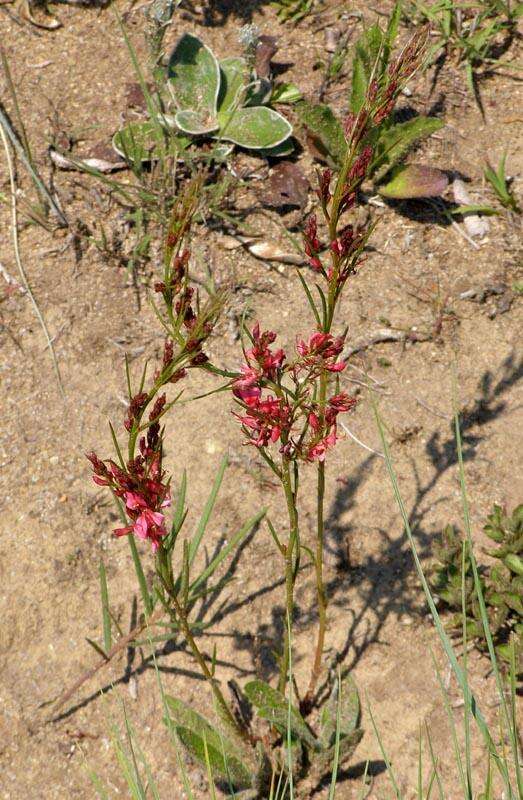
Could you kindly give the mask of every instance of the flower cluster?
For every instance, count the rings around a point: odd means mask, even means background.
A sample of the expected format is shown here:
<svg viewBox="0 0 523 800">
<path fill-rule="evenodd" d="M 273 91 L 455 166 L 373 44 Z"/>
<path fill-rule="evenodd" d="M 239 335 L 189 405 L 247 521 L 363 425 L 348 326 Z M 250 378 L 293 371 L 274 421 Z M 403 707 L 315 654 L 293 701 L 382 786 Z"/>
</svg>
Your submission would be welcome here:
<svg viewBox="0 0 523 800">
<path fill-rule="evenodd" d="M 240 375 L 232 384 L 233 392 L 235 396 L 249 406 L 255 406 L 260 400 L 262 382 L 274 382 L 285 361 L 285 354 L 282 348 L 272 351 L 270 346 L 276 340 L 276 334 L 271 331 L 260 332 L 259 324 L 256 324 L 252 332 L 252 347 L 244 352 L 246 364 L 241 367 Z"/>
<path fill-rule="evenodd" d="M 290 407 L 282 397 L 276 398 L 270 395 L 262 400 L 262 389 L 264 385 L 277 383 L 286 358 L 283 349 L 272 350 L 270 346 L 276 340 L 276 334 L 271 331 L 261 332 L 257 323 L 252 332 L 252 347 L 244 352 L 246 363 L 241 368 L 239 376 L 233 381 L 232 388 L 234 396 L 243 406 L 247 413 L 235 415 L 243 424 L 248 434 L 248 442 L 258 447 L 266 447 L 269 443 L 278 441 L 283 433 L 288 434 L 292 424 L 292 413 Z"/>
<path fill-rule="evenodd" d="M 310 336 L 308 341 L 298 340 L 296 345 L 296 349 L 300 357 L 297 368 L 307 367 L 312 369 L 312 374 L 318 374 L 324 369 L 332 373 L 339 373 L 345 368 L 346 362 L 342 360 L 337 360 L 343 349 L 344 343 L 344 337 L 334 337 L 331 333 L 315 332 Z"/>
<path fill-rule="evenodd" d="M 338 439 L 336 423 L 338 414 L 351 411 L 355 406 L 357 401 L 355 397 L 351 396 L 344 392 L 333 396 L 329 399 L 322 419 L 318 409 L 311 410 L 308 417 L 308 421 L 313 434 L 312 438 L 308 446 L 306 457 L 308 461 L 324 461 L 326 452 L 333 447 Z"/>
<path fill-rule="evenodd" d="M 232 385 L 232 392 L 244 411 L 233 414 L 242 424 L 247 437 L 247 443 L 262 449 L 279 442 L 279 452 L 287 458 L 302 458 L 308 461 L 318 460 L 323 461 L 327 450 L 333 447 L 337 441 L 336 422 L 339 413 L 350 411 L 357 401 L 345 393 L 334 394 L 321 410 L 314 401 L 316 383 L 322 373 L 339 373 L 346 367 L 346 362 L 339 358 L 344 346 L 344 338 L 327 333 L 316 331 L 307 340 L 299 339 L 296 344 L 297 360 L 288 364 L 283 349 L 271 350 L 270 345 L 274 343 L 276 336 L 272 331 L 261 332 L 257 324 L 252 333 L 253 347 L 245 352 L 246 361 Z M 282 380 L 286 373 L 295 384 L 294 392 L 287 390 Z M 263 390 L 269 386 L 278 394 L 263 396 Z M 303 423 L 300 434 L 298 425 L 301 419 Z M 308 430 L 313 435 L 305 437 Z"/>
<path fill-rule="evenodd" d="M 317 220 L 315 214 L 311 214 L 308 219 L 304 232 L 304 247 L 306 255 L 309 257 L 309 264 L 313 270 L 320 273 L 323 269 L 321 261 L 318 256 L 321 248 L 321 244 L 317 234 Z"/>
<path fill-rule="evenodd" d="M 146 437 L 141 438 L 139 444 L 139 454 L 124 467 L 120 467 L 112 460 L 103 461 L 93 452 L 86 454 L 93 467 L 93 480 L 98 486 L 109 486 L 116 496 L 123 500 L 131 524 L 114 530 L 114 536 L 133 534 L 141 539 L 150 541 L 154 552 L 159 549 L 161 540 L 166 534 L 165 519 L 161 509 L 170 505 L 170 489 L 161 466 L 161 443 L 159 419 L 164 408 L 166 399 L 164 394 L 157 398 L 149 417 L 149 425 Z M 128 419 L 131 412 L 129 408 Z"/>
<path fill-rule="evenodd" d="M 248 431 L 249 442 L 258 447 L 266 447 L 271 443 L 276 443 L 283 433 L 289 434 L 292 423 L 292 410 L 286 401 L 282 398 L 275 398 L 270 396 L 265 399 L 257 398 L 255 402 L 248 403 L 247 414 L 234 414 L 242 423 Z"/>
</svg>

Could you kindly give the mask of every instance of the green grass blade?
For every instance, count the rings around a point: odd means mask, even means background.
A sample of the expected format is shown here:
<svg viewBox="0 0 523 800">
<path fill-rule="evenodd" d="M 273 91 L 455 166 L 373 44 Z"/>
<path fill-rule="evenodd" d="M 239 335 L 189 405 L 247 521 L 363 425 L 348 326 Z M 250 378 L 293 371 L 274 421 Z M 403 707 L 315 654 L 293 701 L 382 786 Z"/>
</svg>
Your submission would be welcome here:
<svg viewBox="0 0 523 800">
<path fill-rule="evenodd" d="M 503 714 L 503 719 L 510 739 L 514 763 L 518 764 L 519 750 L 517 732 L 513 727 L 506 700 L 504 688 L 499 668 L 489 624 L 487 612 L 477 564 L 473 550 L 470 515 L 464 468 L 461 434 L 457 409 L 454 416 L 456 442 L 458 458 L 459 473 L 465 529 L 474 579 L 474 585 L 480 611 L 480 614 L 491 663 L 495 678 Z M 514 796 L 507 766 L 494 750 L 492 754 L 498 767 L 501 771 L 509 799 Z M 523 796 L 523 787 L 520 779 L 518 789 L 520 797 Z"/>
<path fill-rule="evenodd" d="M 375 722 L 369 702 L 367 697 L 367 707 L 373 728 L 382 756 L 386 766 L 387 772 L 393 786 L 394 792 L 397 800 L 402 800 L 402 795 L 397 783 L 392 766 L 386 751 L 380 734 Z"/>
<path fill-rule="evenodd" d="M 225 558 L 233 551 L 258 523 L 262 520 L 267 510 L 263 509 L 245 523 L 242 527 L 230 540 L 210 562 L 208 565 L 191 584 L 189 592 L 190 596 L 204 583 L 210 578 Z"/>
<path fill-rule="evenodd" d="M 452 645 L 442 623 L 421 564 L 405 506 L 399 488 L 395 471 L 392 462 L 389 448 L 385 435 L 383 424 L 377 408 L 375 399 L 371 394 L 371 399 L 385 458 L 387 469 L 396 501 L 402 517 L 406 534 L 409 542 L 415 564 L 438 635 L 455 676 L 465 697 L 468 690 L 466 679 L 458 662 Z M 506 785 L 509 785 L 507 771 L 499 755 L 484 717 L 473 694 L 470 697 L 472 713 L 487 748 L 492 755 Z"/>
<path fill-rule="evenodd" d="M 425 723 L 426 731 L 426 736 L 429 748 L 429 751 L 431 759 L 433 775 L 438 789 L 439 800 L 445 800 L 443 787 L 438 767 L 437 758 L 436 760 L 429 728 L 427 722 Z M 427 793 L 427 800 L 429 800 L 432 783 L 432 779 L 431 779 Z"/>
<path fill-rule="evenodd" d="M 145 611 L 147 616 L 150 616 L 153 610 L 153 603 L 152 598 L 147 586 L 147 583 L 134 536 L 132 534 L 127 537 L 131 551 L 134 566 L 139 585 L 140 591 L 144 605 Z"/>
<path fill-rule="evenodd" d="M 331 779 L 329 790 L 328 800 L 335 800 L 337 778 L 339 763 L 340 737 L 340 715 L 342 699 L 342 689 L 341 670 L 339 667 L 338 674 L 338 696 L 336 718 L 335 745 L 334 750 L 334 756 Z"/>
<path fill-rule="evenodd" d="M 300 280 L 303 289 L 306 295 L 307 300 L 315 318 L 317 325 L 321 328 L 321 322 L 319 313 L 309 288 L 306 282 L 301 273 L 301 269 L 297 269 L 296 271 Z"/>
<path fill-rule="evenodd" d="M 221 462 L 208 499 L 205 506 L 196 531 L 190 543 L 189 550 L 189 563 L 191 566 L 196 556 L 214 507 L 223 479 L 225 471 L 228 465 L 228 457 L 224 456 Z"/>
<path fill-rule="evenodd" d="M 103 562 L 100 558 L 99 567 L 100 587 L 102 611 L 103 633 L 104 648 L 106 653 L 108 653 L 112 646 L 111 623 L 111 617 L 109 607 L 109 601 L 107 579 L 105 567 Z"/>
<path fill-rule="evenodd" d="M 195 800 L 194 794 L 191 787 L 186 768 L 184 759 L 182 757 L 181 751 L 182 747 L 172 721 L 171 715 L 157 663 L 154 648 L 151 647 L 151 651 L 156 678 L 160 693 L 166 724 L 175 750 L 177 763 L 179 771 L 182 777 L 183 786 L 188 800 Z"/>
<path fill-rule="evenodd" d="M 442 694 L 443 700 L 451 731 L 455 759 L 457 766 L 464 799 L 467 795 L 467 786 L 460 749 L 457 736 L 456 726 L 447 690 L 445 686 L 437 665 L 434 655 L 431 650 L 431 655 L 436 675 Z"/>
<path fill-rule="evenodd" d="M 463 542 L 462 549 L 461 580 L 462 624 L 463 669 L 467 691 L 464 694 L 464 722 L 465 744 L 466 789 L 466 796 L 467 800 L 472 800 L 473 796 L 470 726 L 471 710 L 471 705 L 468 681 L 468 661 L 467 648 L 468 644 L 467 629 L 467 618 L 465 582 L 466 568 L 467 542 Z"/>
</svg>

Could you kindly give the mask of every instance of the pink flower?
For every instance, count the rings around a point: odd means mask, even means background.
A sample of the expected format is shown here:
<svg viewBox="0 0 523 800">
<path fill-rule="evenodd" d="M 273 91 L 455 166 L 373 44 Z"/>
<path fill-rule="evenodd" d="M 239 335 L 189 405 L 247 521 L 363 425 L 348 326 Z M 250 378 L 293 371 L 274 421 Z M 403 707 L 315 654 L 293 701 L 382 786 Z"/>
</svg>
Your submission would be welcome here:
<svg viewBox="0 0 523 800">
<path fill-rule="evenodd" d="M 258 322 L 252 330 L 253 347 L 245 353 L 248 362 L 248 366 L 252 368 L 252 362 L 256 363 L 261 371 L 260 378 L 263 377 L 274 380 L 276 371 L 281 368 L 285 359 L 285 354 L 282 348 L 275 351 L 271 351 L 269 345 L 275 341 L 277 335 L 272 331 L 265 331 L 261 333 Z"/>
<path fill-rule="evenodd" d="M 259 400 L 247 408 L 248 414 L 242 415 L 234 414 L 249 431 L 249 443 L 253 444 L 258 447 L 266 447 L 271 443 L 275 443 L 280 437 L 283 430 L 289 430 L 291 424 L 289 407 L 283 400 L 270 397 L 264 400 Z"/>
<path fill-rule="evenodd" d="M 297 352 L 302 358 L 305 366 L 314 366 L 325 369 L 332 372 L 340 372 L 347 366 L 345 361 L 336 362 L 336 359 L 343 349 L 344 343 L 344 337 L 333 337 L 332 334 L 321 332 L 315 332 L 309 338 L 308 342 L 302 340 L 298 340 L 296 346 Z"/>
<path fill-rule="evenodd" d="M 233 383 L 233 394 L 247 405 L 254 405 L 261 395 L 261 389 L 257 384 L 260 376 L 257 371 L 248 365 L 244 365 L 241 369 L 242 377 L 237 378 Z"/>
<path fill-rule="evenodd" d="M 147 504 L 145 500 L 139 495 L 135 492 L 125 492 L 125 502 L 127 509 L 132 510 L 137 510 L 147 508 Z"/>
<path fill-rule="evenodd" d="M 133 533 L 139 538 L 143 540 L 150 539 L 154 553 L 158 550 L 161 538 L 167 534 L 164 519 L 164 515 L 147 507 L 143 498 L 135 493 L 129 492 L 126 495 L 126 507 L 132 513 L 139 509 L 141 510 L 138 516 L 131 525 L 120 528 L 114 530 L 114 535 L 119 537 Z M 171 501 L 167 499 L 162 504 L 162 506 L 168 505 Z"/>
<path fill-rule="evenodd" d="M 309 461 L 317 460 L 321 462 L 325 461 L 326 452 L 335 445 L 337 440 L 336 429 L 334 426 L 328 435 L 321 439 L 315 444 L 310 447 L 308 453 L 307 457 Z"/>
<path fill-rule="evenodd" d="M 344 370 L 348 362 L 344 361 L 340 361 L 333 364 L 327 365 L 325 365 L 325 367 L 328 371 L 336 373 Z"/>
<path fill-rule="evenodd" d="M 309 424 L 314 431 L 318 432 L 320 428 L 320 421 L 318 417 L 314 412 L 310 412 L 308 419 Z"/>
</svg>

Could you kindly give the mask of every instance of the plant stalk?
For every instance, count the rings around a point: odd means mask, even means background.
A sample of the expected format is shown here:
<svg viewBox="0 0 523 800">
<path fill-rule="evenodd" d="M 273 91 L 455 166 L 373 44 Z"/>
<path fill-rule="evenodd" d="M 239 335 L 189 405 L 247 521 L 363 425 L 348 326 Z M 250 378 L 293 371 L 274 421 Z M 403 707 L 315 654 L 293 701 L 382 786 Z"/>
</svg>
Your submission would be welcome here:
<svg viewBox="0 0 523 800">
<path fill-rule="evenodd" d="M 285 493 L 290 527 L 288 543 L 285 552 L 286 618 L 292 621 L 294 606 L 294 586 L 295 582 L 294 553 L 299 535 L 298 511 L 296 505 L 296 498 L 292 487 L 289 462 L 284 456 L 282 468 L 282 482 Z M 288 677 L 290 654 L 290 642 L 289 625 L 285 626 L 284 645 L 280 668 L 278 691 L 284 693 Z"/>
<path fill-rule="evenodd" d="M 171 595 L 171 600 L 182 632 L 198 664 L 203 675 L 209 683 L 215 699 L 228 723 L 241 739 L 250 744 L 249 738 L 246 732 L 240 725 L 236 719 L 218 686 L 216 681 L 207 664 L 205 659 L 194 638 L 187 619 L 187 615 L 176 597 Z"/>
</svg>

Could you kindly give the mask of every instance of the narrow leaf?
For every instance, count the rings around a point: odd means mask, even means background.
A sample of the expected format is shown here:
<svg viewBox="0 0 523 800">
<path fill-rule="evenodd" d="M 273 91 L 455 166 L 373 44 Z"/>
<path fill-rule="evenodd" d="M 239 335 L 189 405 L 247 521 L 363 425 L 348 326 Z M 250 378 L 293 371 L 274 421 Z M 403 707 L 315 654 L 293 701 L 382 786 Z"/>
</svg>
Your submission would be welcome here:
<svg viewBox="0 0 523 800">
<path fill-rule="evenodd" d="M 99 566 L 100 586 L 102 610 L 103 634 L 104 648 L 106 652 L 110 651 L 112 646 L 111 625 L 111 617 L 109 607 L 108 587 L 105 567 L 103 562 L 100 558 Z"/>
</svg>

